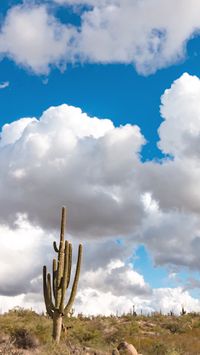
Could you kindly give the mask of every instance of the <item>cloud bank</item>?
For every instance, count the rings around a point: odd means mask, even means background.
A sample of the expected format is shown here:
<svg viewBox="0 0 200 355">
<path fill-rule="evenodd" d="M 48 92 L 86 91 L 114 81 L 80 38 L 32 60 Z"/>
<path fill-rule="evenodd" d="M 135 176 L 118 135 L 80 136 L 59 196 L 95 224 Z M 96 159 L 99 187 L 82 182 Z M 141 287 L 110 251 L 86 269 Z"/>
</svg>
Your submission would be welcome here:
<svg viewBox="0 0 200 355">
<path fill-rule="evenodd" d="M 32 2 L 12 7 L 7 13 L 2 24 L 0 34 L 0 52 L 2 57 L 6 56 L 27 69 L 38 74 L 47 74 L 52 66 L 64 69 L 67 63 L 117 63 L 132 64 L 140 74 L 147 75 L 153 73 L 157 70 L 168 66 L 185 58 L 187 42 L 200 32 L 200 5 L 198 0 L 181 0 L 177 2 L 170 0 L 161 1 L 157 0 L 100 0 L 81 0 L 56 0 L 54 10 L 52 6 Z M 63 24 L 57 15 L 58 6 L 63 6 L 63 12 L 70 8 L 79 16 L 80 25 L 68 24 Z M 178 27 L 177 24 L 177 13 L 178 15 Z"/>
<path fill-rule="evenodd" d="M 159 129 L 159 148 L 168 155 L 159 161 L 141 162 L 140 153 L 145 140 L 138 126 L 129 124 L 115 128 L 111 120 L 90 117 L 80 109 L 65 104 L 47 109 L 39 118 L 25 117 L 2 127 L 0 145 L 0 164 L 1 168 L 0 185 L 1 204 L 0 209 L 0 250 L 1 256 L 0 291 L 5 303 L 7 296 L 35 301 L 39 305 L 38 294 L 41 284 L 41 268 L 44 263 L 49 264 L 52 254 L 52 241 L 57 235 L 60 208 L 64 203 L 68 208 L 68 238 L 76 245 L 81 239 L 84 243 L 85 255 L 80 288 L 76 308 L 81 312 L 89 294 L 92 300 L 85 308 L 89 314 L 93 312 L 97 299 L 105 312 L 123 311 L 124 297 L 128 300 L 125 307 L 129 308 L 134 303 L 138 309 L 144 307 L 145 311 L 161 308 L 166 311 L 173 307 L 178 313 L 178 304 L 187 304 L 188 309 L 199 309 L 199 302 L 190 296 L 186 288 L 162 289 L 153 289 L 130 262 L 138 245 L 143 244 L 152 256 L 155 264 L 169 267 L 170 273 L 177 272 L 181 266 L 193 270 L 199 270 L 200 232 L 200 188 L 199 151 L 200 121 L 199 117 L 200 79 L 185 73 L 166 90 L 161 99 L 161 112 L 163 120 Z M 108 300 L 104 307 L 103 299 Z"/>
</svg>

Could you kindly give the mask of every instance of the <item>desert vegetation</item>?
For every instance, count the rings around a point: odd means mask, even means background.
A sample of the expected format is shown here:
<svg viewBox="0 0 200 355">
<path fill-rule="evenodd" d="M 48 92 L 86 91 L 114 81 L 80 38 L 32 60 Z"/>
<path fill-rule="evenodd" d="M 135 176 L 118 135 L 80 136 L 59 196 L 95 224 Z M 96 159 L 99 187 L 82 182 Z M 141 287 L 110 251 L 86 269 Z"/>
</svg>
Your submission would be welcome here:
<svg viewBox="0 0 200 355">
<path fill-rule="evenodd" d="M 94 354 L 101 355 L 112 354 L 112 350 L 122 341 L 126 341 L 134 345 L 138 352 L 144 355 L 196 355 L 200 354 L 200 314 L 194 313 L 186 314 L 177 316 L 173 315 L 163 315 L 159 313 L 148 315 L 139 315 L 127 314 L 119 316 L 113 315 L 108 317 L 100 316 L 87 317 L 82 315 L 68 317 L 63 319 L 64 326 L 67 328 L 67 332 L 62 332 L 60 343 L 56 344 L 51 338 L 52 320 L 48 315 L 39 315 L 33 311 L 21 309 L 14 309 L 0 316 L 0 354 L 4 355 L 35 354 Z"/>
</svg>

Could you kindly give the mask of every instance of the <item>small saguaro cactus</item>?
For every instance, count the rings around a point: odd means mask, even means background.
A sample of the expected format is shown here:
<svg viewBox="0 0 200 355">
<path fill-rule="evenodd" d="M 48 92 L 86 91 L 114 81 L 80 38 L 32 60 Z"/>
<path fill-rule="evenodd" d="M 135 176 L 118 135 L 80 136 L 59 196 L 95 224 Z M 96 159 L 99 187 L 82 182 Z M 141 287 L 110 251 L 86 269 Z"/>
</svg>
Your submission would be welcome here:
<svg viewBox="0 0 200 355">
<path fill-rule="evenodd" d="M 181 313 L 180 312 L 181 316 L 183 316 L 187 313 L 184 307 L 185 306 L 182 306 Z"/>
<path fill-rule="evenodd" d="M 65 306 L 65 295 L 70 283 L 71 276 L 72 256 L 72 244 L 64 239 L 64 235 L 66 220 L 66 208 L 63 206 L 62 211 L 61 223 L 60 238 L 59 248 L 54 240 L 53 246 L 56 253 L 58 254 L 57 259 L 53 259 L 52 270 L 52 278 L 50 273 L 47 273 L 47 268 L 45 265 L 43 268 L 43 287 L 44 297 L 46 308 L 48 315 L 52 318 L 53 322 L 53 331 L 52 335 L 54 340 L 59 344 L 62 326 L 62 320 L 64 315 L 68 316 L 73 304 L 76 295 L 80 271 L 82 255 L 82 246 L 80 243 L 78 250 L 78 255 L 75 274 L 68 301 Z"/>
</svg>

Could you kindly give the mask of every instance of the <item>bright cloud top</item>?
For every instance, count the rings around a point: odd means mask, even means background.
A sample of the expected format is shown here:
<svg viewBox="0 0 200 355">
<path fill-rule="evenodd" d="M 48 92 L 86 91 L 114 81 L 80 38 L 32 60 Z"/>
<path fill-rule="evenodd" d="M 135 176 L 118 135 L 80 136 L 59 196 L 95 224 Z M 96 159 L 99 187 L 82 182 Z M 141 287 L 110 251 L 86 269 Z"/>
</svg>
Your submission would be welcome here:
<svg viewBox="0 0 200 355">
<path fill-rule="evenodd" d="M 181 265 L 195 270 L 200 268 L 199 256 L 200 242 L 200 197 L 199 142 L 200 122 L 199 117 L 200 79 L 185 73 L 165 91 L 162 97 L 161 111 L 164 120 L 159 129 L 159 148 L 172 155 L 173 159 L 164 158 L 159 162 L 154 161 L 142 162 L 139 154 L 146 141 L 138 126 L 130 125 L 115 127 L 111 120 L 90 117 L 80 109 L 65 104 L 57 107 L 51 107 L 42 114 L 40 118 L 23 118 L 2 127 L 0 145 L 0 163 L 1 167 L 0 184 L 1 205 L 0 210 L 0 243 L 2 270 L 0 274 L 1 294 L 5 296 L 16 295 L 21 289 L 26 297 L 37 298 L 40 282 L 41 266 L 48 261 L 49 251 L 45 245 L 51 246 L 52 236 L 59 224 L 58 216 L 61 205 L 67 205 L 69 211 L 68 232 L 75 243 L 80 239 L 86 243 L 85 261 L 77 308 L 81 310 L 88 296 L 93 294 L 93 300 L 108 299 L 106 311 L 114 311 L 113 304 L 121 310 L 125 295 L 130 298 L 127 305 L 135 304 L 139 307 L 146 304 L 146 309 L 155 309 L 161 294 L 163 300 L 162 307 L 166 310 L 170 298 L 183 300 L 192 308 L 198 309 L 199 305 L 184 289 L 157 290 L 151 289 L 142 276 L 129 263 L 137 244 L 144 244 L 153 257 L 157 265 L 170 265 L 170 273 L 176 272 Z M 12 255 L 13 264 L 12 268 L 7 262 L 8 252 Z M 15 278 L 5 280 L 5 275 L 14 271 Z M 92 303 L 86 307 L 88 313 L 92 312 Z M 25 259 L 22 267 L 21 250 Z M 37 258 L 37 265 L 32 261 L 32 257 Z M 122 243 L 116 244 L 117 237 Z"/>
<path fill-rule="evenodd" d="M 64 26 L 52 16 L 48 13 L 45 6 L 36 6 L 20 5 L 10 9 L 0 32 L 0 52 L 5 56 L 7 56 L 18 64 L 32 70 L 37 74 L 47 74 L 52 64 L 61 68 L 70 58 L 69 42 L 72 40 L 76 30 L 70 26 Z"/>
<path fill-rule="evenodd" d="M 152 0 L 135 1 L 131 0 L 105 0 L 101 1 L 91 0 L 84 1 L 58 0 L 54 4 L 71 6 L 80 17 L 81 26 L 63 24 L 47 6 L 28 4 L 12 7 L 8 12 L 2 26 L 0 36 L 0 51 L 2 55 L 10 58 L 20 65 L 31 70 L 37 74 L 47 74 L 52 65 L 64 69 L 67 63 L 81 62 L 104 63 L 124 63 L 133 64 L 138 72 L 145 75 L 179 61 L 185 57 L 187 41 L 199 33 L 200 25 L 200 4 L 198 0 L 181 0 L 177 2 L 166 0 L 162 1 Z M 90 6 L 77 10 L 77 6 L 85 4 Z M 68 11 L 64 6 L 62 11 Z M 179 20 L 177 25 L 177 12 Z"/>
<path fill-rule="evenodd" d="M 200 148 L 199 150 L 200 130 L 200 109 L 199 105 L 200 91 L 200 82 L 199 78 L 185 73 L 177 82 L 176 80 L 170 89 L 166 90 L 162 98 L 161 115 L 163 116 L 164 120 L 159 129 L 160 140 L 159 146 L 164 153 L 170 154 L 177 158 L 180 157 L 194 157 L 199 158 Z M 186 97 L 188 101 L 185 101 Z"/>
</svg>

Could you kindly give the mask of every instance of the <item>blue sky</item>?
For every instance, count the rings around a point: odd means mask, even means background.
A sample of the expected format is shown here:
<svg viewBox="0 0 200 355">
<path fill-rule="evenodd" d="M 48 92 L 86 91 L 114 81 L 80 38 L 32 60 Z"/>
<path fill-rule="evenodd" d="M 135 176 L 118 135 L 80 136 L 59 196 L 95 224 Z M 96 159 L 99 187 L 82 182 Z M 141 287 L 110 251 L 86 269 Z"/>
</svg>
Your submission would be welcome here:
<svg viewBox="0 0 200 355">
<path fill-rule="evenodd" d="M 86 247 L 91 240 L 94 244 L 94 251 L 88 246 L 85 261 L 94 266 L 84 266 L 83 277 L 87 286 L 81 285 L 78 307 L 82 307 L 86 297 L 95 289 L 101 298 L 106 296 L 104 287 L 112 276 L 113 282 L 110 291 L 112 301 L 118 294 L 116 279 L 121 280 L 123 275 L 128 279 L 117 308 L 123 310 L 123 296 L 127 295 L 130 304 L 134 302 L 139 309 L 156 310 L 156 305 L 166 311 L 172 308 L 178 311 L 177 299 L 191 309 L 200 309 L 198 301 L 199 291 L 198 255 L 200 226 L 198 221 L 200 209 L 200 198 L 193 190 L 200 180 L 198 139 L 200 139 L 198 102 L 200 98 L 199 79 L 200 38 L 198 34 L 200 27 L 195 0 L 188 4 L 183 0 L 180 7 L 164 0 L 163 6 L 158 6 L 157 1 L 105 0 L 76 1 L 76 7 L 70 0 L 52 1 L 5 1 L 1 2 L 0 63 L 0 122 L 2 129 L 2 142 L 0 148 L 2 172 L 0 191 L 5 209 L 1 211 L 0 230 L 5 255 L 9 248 L 9 240 L 15 240 L 16 246 L 13 250 L 13 259 L 18 265 L 17 252 L 17 239 L 22 231 L 29 230 L 31 239 L 21 240 L 22 249 L 29 254 L 33 245 L 38 258 L 38 264 L 32 274 L 27 265 L 27 271 L 18 282 L 4 285 L 0 291 L 0 296 L 6 307 L 20 302 L 41 309 L 42 300 L 38 299 L 40 287 L 40 267 L 44 261 L 38 247 L 43 251 L 49 241 L 37 240 L 37 230 L 41 237 L 47 233 L 54 237 L 57 226 L 55 211 L 58 206 L 66 204 L 72 212 L 69 234 L 77 241 L 82 239 Z M 98 122 L 95 129 L 76 111 L 68 106 L 79 107 L 89 117 L 96 117 Z M 2 284 L 7 273 L 11 273 L 2 260 L 0 279 Z M 107 271 L 103 285 L 95 281 L 104 267 Z M 55 166 L 54 157 L 65 160 L 65 168 Z M 173 20 L 177 9 L 180 15 L 180 25 L 178 29 Z M 161 302 L 166 292 L 169 298 L 167 307 Z M 87 313 L 93 312 L 95 301 L 93 307 L 86 306 Z M 166 19 L 163 11 L 169 11 L 171 18 Z M 130 16 L 137 16 L 134 26 Z M 114 311 L 108 304 L 106 313 Z M 25 283 L 24 290 L 20 290 L 20 283 Z M 44 150 L 46 155 L 46 162 L 42 161 Z M 162 114 L 159 114 L 162 96 Z M 28 144 L 34 135 L 34 143 Z M 9 235 L 4 237 L 5 227 Z M 48 137 L 53 137 L 50 145 Z M 191 15 L 188 21 L 187 10 Z M 111 252 L 103 253 L 104 248 Z M 64 182 L 63 191 L 59 189 Z M 160 140 L 160 148 L 156 145 Z"/>
<path fill-rule="evenodd" d="M 138 75 L 132 64 L 127 65 L 119 64 L 106 65 L 81 63 L 74 65 L 70 64 L 65 72 L 61 72 L 57 69 L 52 69 L 48 76 L 36 76 L 32 73 L 21 68 L 11 61 L 7 59 L 2 60 L 1 65 L 1 82 L 9 81 L 10 85 L 6 90 L 2 90 L 0 99 L 1 107 L 1 125 L 12 121 L 19 117 L 32 116 L 39 117 L 42 112 L 51 105 L 58 105 L 64 102 L 79 107 L 90 115 L 102 118 L 108 117 L 117 125 L 129 123 L 139 125 L 148 142 L 143 151 L 143 159 L 152 159 L 161 156 L 161 152 L 157 150 L 156 143 L 158 139 L 157 131 L 162 119 L 159 112 L 160 98 L 166 88 L 170 87 L 171 83 L 185 72 L 199 76 L 200 74 L 199 61 L 199 37 L 191 40 L 187 45 L 187 55 L 185 59 L 173 66 L 160 70 L 154 74 L 148 76 Z M 9 101 L 13 105 L 8 105 Z"/>
</svg>

